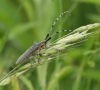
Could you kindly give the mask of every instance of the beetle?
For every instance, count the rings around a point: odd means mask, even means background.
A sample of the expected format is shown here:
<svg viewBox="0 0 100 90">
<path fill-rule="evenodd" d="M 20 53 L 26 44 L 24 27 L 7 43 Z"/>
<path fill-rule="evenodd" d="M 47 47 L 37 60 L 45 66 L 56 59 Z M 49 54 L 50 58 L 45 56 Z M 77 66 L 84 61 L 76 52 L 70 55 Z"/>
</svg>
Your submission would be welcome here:
<svg viewBox="0 0 100 90">
<path fill-rule="evenodd" d="M 55 33 L 51 36 L 50 37 L 50 33 L 57 22 L 61 16 L 62 16 L 66 13 L 69 12 L 67 13 L 71 13 L 68 11 L 64 11 L 66 12 L 61 13 L 59 16 L 52 25 L 47 35 L 46 34 L 46 38 L 42 41 L 38 43 L 34 44 L 28 49 L 17 59 L 16 64 L 19 64 L 24 62 L 25 60 L 25 59 L 29 58 L 31 61 L 31 57 L 32 58 L 36 55 L 41 55 L 40 52 L 41 49 L 45 47 L 46 47 L 47 42 L 55 35 L 60 32 L 64 31 L 68 31 L 66 30 L 61 30 Z"/>
</svg>

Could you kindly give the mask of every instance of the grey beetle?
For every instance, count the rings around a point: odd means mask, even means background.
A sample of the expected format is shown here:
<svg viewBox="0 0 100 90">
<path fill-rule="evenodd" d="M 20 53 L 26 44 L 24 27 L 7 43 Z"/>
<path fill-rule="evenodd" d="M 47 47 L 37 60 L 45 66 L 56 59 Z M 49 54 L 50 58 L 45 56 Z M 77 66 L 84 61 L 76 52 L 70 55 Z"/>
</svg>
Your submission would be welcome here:
<svg viewBox="0 0 100 90">
<path fill-rule="evenodd" d="M 68 31 L 66 30 L 61 30 L 55 33 L 51 36 L 49 37 L 51 31 L 61 16 L 62 16 L 66 13 L 68 12 L 71 13 L 68 11 L 63 12 L 60 16 L 59 14 L 59 16 L 53 24 L 50 29 L 48 34 L 46 36 L 45 40 L 42 41 L 38 43 L 34 44 L 28 49 L 17 59 L 16 64 L 18 64 L 23 63 L 28 57 L 30 59 L 34 57 L 34 55 L 40 55 L 40 50 L 45 47 L 46 47 L 47 42 L 55 35 L 60 32 L 64 31 Z"/>
</svg>

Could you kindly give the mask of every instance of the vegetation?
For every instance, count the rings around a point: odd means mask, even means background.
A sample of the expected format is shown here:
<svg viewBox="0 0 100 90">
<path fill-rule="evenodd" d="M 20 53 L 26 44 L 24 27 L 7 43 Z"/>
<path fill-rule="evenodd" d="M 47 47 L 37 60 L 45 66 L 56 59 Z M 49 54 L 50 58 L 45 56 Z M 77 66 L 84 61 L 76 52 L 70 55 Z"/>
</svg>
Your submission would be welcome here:
<svg viewBox="0 0 100 90">
<path fill-rule="evenodd" d="M 10 78 L 10 84 L 4 86 L 0 86 L 0 90 L 99 90 L 100 88 L 100 70 L 99 72 L 100 67 L 99 62 L 100 64 L 100 43 L 99 41 L 100 33 L 93 33 L 93 32 L 99 31 L 99 21 L 100 23 L 99 15 L 100 1 L 98 0 L 92 1 L 94 0 L 72 0 L 74 1 L 68 0 L 14 0 L 16 1 L 8 0 L 1 0 L 0 3 L 0 57 L 0 77 L 1 79 L 8 74 L 13 68 L 18 67 L 20 68 L 17 70 L 22 72 L 15 74 L 13 74 L 13 78 Z M 83 32 L 92 29 L 91 31 L 88 31 L 92 34 L 87 34 L 86 32 L 81 34 L 83 40 L 78 39 L 78 43 L 76 43 L 70 42 L 71 47 L 67 47 L 69 49 L 61 48 L 60 44 L 56 42 L 60 49 L 64 49 L 64 52 L 61 52 L 57 54 L 56 55 L 55 51 L 51 53 L 55 56 L 53 57 L 51 63 L 46 63 L 46 61 L 43 62 L 43 65 L 39 64 L 35 64 L 37 65 L 31 69 L 29 67 L 31 62 L 27 62 L 29 63 L 24 65 L 23 64 L 19 67 L 19 65 L 16 65 L 16 61 L 21 54 L 33 44 L 33 43 L 42 41 L 45 37 L 54 21 L 62 12 L 66 11 L 67 10 L 71 12 L 71 17 L 68 13 L 61 18 L 53 29 L 50 35 L 51 35 L 55 32 L 63 29 L 68 30 L 77 30 L 75 31 L 84 30 L 80 32 Z M 67 32 L 63 32 L 53 38 L 52 39 L 48 44 L 50 45 L 52 42 L 61 37 L 65 35 L 66 35 Z M 92 28 L 79 29 L 75 29 L 79 27 L 88 25 L 89 23 Z M 51 47 L 47 50 L 43 49 L 42 53 L 45 52 L 47 57 L 51 50 L 52 52 Z M 98 25 L 97 28 L 93 29 L 93 24 Z M 64 37 L 57 41 L 61 42 L 62 39 L 67 37 Z M 70 41 L 74 39 L 73 37 L 70 37 Z M 85 36 L 89 36 L 86 41 Z M 57 47 L 58 46 L 54 45 L 53 48 Z M 6 84 L 8 79 L 6 79 L 5 78 Z M 28 70 L 25 68 L 28 67 Z M 16 70 L 13 71 L 17 72 Z M 66 44 L 67 45 L 70 43 Z M 20 77 L 18 76 L 21 75 Z"/>
</svg>

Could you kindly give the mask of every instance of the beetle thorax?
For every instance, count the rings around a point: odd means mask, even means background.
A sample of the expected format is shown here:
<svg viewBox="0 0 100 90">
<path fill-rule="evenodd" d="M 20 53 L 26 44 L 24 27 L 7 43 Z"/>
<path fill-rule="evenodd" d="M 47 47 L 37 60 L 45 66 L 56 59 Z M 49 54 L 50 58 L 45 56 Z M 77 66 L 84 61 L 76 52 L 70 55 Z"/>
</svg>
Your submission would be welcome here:
<svg viewBox="0 0 100 90">
<path fill-rule="evenodd" d="M 39 44 L 41 48 L 45 47 L 46 46 L 46 42 L 48 41 L 44 40 L 39 43 Z"/>
</svg>

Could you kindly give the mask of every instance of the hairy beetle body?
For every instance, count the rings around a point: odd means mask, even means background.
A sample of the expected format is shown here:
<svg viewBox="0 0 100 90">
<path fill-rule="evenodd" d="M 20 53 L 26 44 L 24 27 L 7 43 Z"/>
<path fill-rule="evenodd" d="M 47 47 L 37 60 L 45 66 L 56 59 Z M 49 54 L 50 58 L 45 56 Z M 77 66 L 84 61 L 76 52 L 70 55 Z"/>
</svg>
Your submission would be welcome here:
<svg viewBox="0 0 100 90">
<path fill-rule="evenodd" d="M 64 12 L 60 15 L 58 17 L 51 27 L 47 35 L 46 36 L 45 40 L 42 41 L 33 45 L 22 54 L 17 60 L 16 64 L 19 64 L 25 61 L 25 59 L 32 57 L 34 57 L 34 55 L 40 55 L 40 50 L 44 47 L 45 47 L 47 42 L 55 35 L 60 32 L 64 31 L 68 31 L 66 30 L 61 30 L 55 33 L 51 36 L 50 37 L 50 33 L 53 28 L 61 16 L 70 11 L 66 11 Z"/>
</svg>

